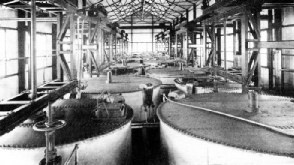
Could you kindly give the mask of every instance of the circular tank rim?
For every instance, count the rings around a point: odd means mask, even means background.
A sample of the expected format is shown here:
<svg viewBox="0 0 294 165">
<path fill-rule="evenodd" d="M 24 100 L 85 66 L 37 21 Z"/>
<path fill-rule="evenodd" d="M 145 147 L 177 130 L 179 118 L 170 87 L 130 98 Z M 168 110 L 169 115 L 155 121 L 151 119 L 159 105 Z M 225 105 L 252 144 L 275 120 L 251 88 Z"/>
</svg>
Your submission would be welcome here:
<svg viewBox="0 0 294 165">
<path fill-rule="evenodd" d="M 123 129 L 129 124 L 130 124 L 133 118 L 132 116 L 132 118 L 127 120 L 128 121 L 123 122 L 122 125 L 117 128 L 114 129 L 104 134 L 103 134 L 89 138 L 83 139 L 73 142 L 65 144 L 58 145 L 54 146 L 58 149 L 59 148 L 75 145 L 77 143 L 83 143 L 89 141 L 91 141 L 102 138 L 109 136 Z M 46 147 L 30 147 L 26 148 L 24 147 L 8 147 L 4 146 L 6 147 L 0 147 L 0 149 L 9 150 L 30 150 L 41 149 L 45 149 Z M 44 137 L 45 139 L 45 134 Z"/>
<path fill-rule="evenodd" d="M 156 88 L 161 86 L 162 85 L 162 81 L 156 78 L 147 76 L 148 75 L 140 76 L 128 76 L 122 75 L 122 77 L 128 77 L 132 78 L 133 77 L 138 78 L 142 77 L 140 78 L 153 79 L 151 80 L 156 81 L 159 83 L 157 83 L 152 87 Z M 111 94 L 129 93 L 133 93 L 135 92 L 142 91 L 142 89 L 138 88 L 137 89 L 133 89 L 128 91 L 118 92 L 111 92 Z M 103 92 L 104 91 L 92 91 L 94 92 L 88 91 L 83 91 L 82 89 L 81 94 L 95 94 Z M 86 80 L 88 79 L 83 79 Z M 117 77 L 119 77 L 118 75 Z"/>
<path fill-rule="evenodd" d="M 283 156 L 287 157 L 294 158 L 294 155 L 279 153 L 277 153 L 269 151 L 253 149 L 236 145 L 231 144 L 227 143 L 219 142 L 215 140 L 199 136 L 191 132 L 181 129 L 169 122 L 163 117 L 161 113 L 160 114 L 161 109 L 166 102 L 162 102 L 158 107 L 156 112 L 161 124 L 161 122 L 165 124 L 169 127 L 180 133 L 180 134 L 188 136 L 199 139 L 216 144 L 220 144 L 225 146 L 234 148 L 243 150 L 252 151 L 257 153 L 268 154 L 276 156 Z"/>
</svg>

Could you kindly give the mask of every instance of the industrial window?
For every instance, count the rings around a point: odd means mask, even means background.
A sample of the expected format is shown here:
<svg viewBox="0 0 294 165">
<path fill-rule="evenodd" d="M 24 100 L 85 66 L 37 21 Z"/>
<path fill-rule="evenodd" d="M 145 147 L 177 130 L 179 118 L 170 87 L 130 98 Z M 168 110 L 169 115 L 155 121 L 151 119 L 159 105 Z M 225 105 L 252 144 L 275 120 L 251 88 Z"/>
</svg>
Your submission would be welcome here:
<svg viewBox="0 0 294 165">
<path fill-rule="evenodd" d="M 9 76 L 17 73 L 18 71 L 18 62 L 16 59 L 18 56 L 18 41 L 17 30 L 7 29 L 0 29 L 0 66 L 1 72 L 0 70 L 0 75 L 3 79 L 3 76 Z"/>
</svg>

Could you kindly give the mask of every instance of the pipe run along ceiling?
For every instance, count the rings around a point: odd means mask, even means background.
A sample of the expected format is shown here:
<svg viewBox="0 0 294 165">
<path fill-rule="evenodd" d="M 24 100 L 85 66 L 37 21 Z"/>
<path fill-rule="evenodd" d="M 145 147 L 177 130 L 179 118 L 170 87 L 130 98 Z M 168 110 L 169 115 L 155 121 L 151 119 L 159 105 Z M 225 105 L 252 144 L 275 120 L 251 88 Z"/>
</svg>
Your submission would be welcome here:
<svg viewBox="0 0 294 165">
<path fill-rule="evenodd" d="M 112 22 L 117 22 L 120 24 L 132 24 L 130 23 L 139 24 L 152 24 L 152 23 L 156 24 L 160 23 L 171 22 L 181 15 L 185 17 L 186 10 L 191 8 L 197 1 L 193 0 L 87 0 L 87 5 L 94 5 L 98 4 L 104 6 L 108 13 L 108 19 Z"/>
</svg>

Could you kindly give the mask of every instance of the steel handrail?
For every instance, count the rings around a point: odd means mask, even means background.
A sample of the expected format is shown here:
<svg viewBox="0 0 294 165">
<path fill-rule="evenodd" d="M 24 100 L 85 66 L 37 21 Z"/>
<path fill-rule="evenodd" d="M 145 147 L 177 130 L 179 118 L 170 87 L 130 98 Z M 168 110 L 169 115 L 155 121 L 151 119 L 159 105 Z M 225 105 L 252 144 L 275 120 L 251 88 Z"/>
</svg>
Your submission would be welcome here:
<svg viewBox="0 0 294 165">
<path fill-rule="evenodd" d="M 78 161 L 78 155 L 77 151 L 79 147 L 79 146 L 80 145 L 76 144 L 71 153 L 69 157 L 64 164 L 65 165 L 69 165 L 70 162 L 72 157 L 73 157 L 73 156 L 75 152 L 75 165 L 77 165 Z"/>
</svg>

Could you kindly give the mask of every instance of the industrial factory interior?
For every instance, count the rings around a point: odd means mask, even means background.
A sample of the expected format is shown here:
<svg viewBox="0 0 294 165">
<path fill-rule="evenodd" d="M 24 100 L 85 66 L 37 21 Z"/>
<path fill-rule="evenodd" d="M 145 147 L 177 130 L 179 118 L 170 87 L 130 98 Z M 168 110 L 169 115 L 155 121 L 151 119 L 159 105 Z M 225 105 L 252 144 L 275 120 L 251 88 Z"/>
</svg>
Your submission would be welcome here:
<svg viewBox="0 0 294 165">
<path fill-rule="evenodd" d="M 294 0 L 0 0 L 0 165 L 6 165 L 294 165 Z"/>
</svg>

